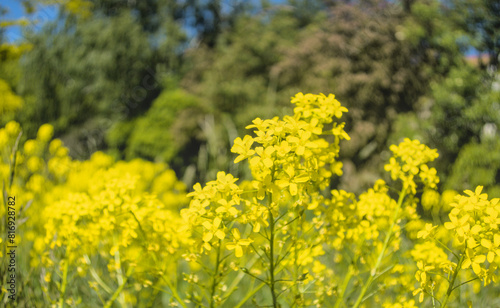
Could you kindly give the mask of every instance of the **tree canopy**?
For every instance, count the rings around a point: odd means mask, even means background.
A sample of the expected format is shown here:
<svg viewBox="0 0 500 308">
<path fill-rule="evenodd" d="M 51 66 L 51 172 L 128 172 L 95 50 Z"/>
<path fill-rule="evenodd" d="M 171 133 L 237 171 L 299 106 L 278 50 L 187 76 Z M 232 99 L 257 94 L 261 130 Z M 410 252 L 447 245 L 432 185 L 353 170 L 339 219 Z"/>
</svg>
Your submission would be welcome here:
<svg viewBox="0 0 500 308">
<path fill-rule="evenodd" d="M 117 157 L 128 158 L 141 157 L 170 163 L 181 177 L 187 172 L 202 180 L 211 170 L 229 168 L 228 160 L 221 160 L 223 149 L 230 148 L 232 137 L 255 118 L 287 113 L 288 98 L 298 92 L 332 93 L 349 108 L 346 129 L 355 141 L 346 142 L 341 154 L 346 175 L 342 183 L 331 184 L 359 188 L 368 186 L 381 167 L 387 145 L 398 141 L 404 133 L 413 135 L 439 149 L 441 164 L 453 166 L 439 171 L 451 180 L 442 184 L 459 190 L 458 179 L 465 177 L 453 163 L 466 164 L 466 157 L 485 150 L 498 133 L 499 119 L 498 103 L 499 5 L 493 0 L 339 1 L 299 0 L 282 1 L 196 0 L 184 1 L 166 0 L 128 1 L 101 0 L 23 0 L 28 16 L 46 5 L 57 5 L 58 16 L 41 27 L 26 27 L 23 41 L 12 45 L 1 44 L 0 79 L 2 122 L 15 118 L 22 123 L 26 136 L 32 136 L 43 122 L 54 124 L 57 135 L 69 145 L 72 156 L 84 158 L 97 150 L 105 150 Z M 479 59 L 473 63 L 466 59 L 471 51 Z M 0 32 L 0 38 L 6 26 L 5 21 Z"/>
</svg>

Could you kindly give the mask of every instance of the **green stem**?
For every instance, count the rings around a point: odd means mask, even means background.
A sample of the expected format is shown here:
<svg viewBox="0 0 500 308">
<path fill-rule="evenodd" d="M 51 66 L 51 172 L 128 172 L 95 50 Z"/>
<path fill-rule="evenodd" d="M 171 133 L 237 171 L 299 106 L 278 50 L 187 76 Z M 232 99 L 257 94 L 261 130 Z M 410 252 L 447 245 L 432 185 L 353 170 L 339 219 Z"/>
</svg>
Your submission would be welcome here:
<svg viewBox="0 0 500 308">
<path fill-rule="evenodd" d="M 172 283 L 167 279 L 162 276 L 162 278 L 166 283 L 171 292 L 171 294 L 178 302 L 183 308 L 187 308 L 186 304 L 184 302 L 180 297 L 177 291 L 177 288 L 173 287 Z M 159 290 L 162 291 L 164 290 Z"/>
<path fill-rule="evenodd" d="M 385 238 L 382 250 L 379 255 L 375 267 L 371 271 L 370 275 L 367 281 L 364 285 L 353 307 L 354 308 L 358 308 L 363 300 L 364 297 L 367 291 L 375 279 L 378 270 L 381 264 L 393 233 L 395 225 L 397 224 L 399 213 L 402 207 L 403 201 L 406 195 L 406 190 L 404 187 L 400 193 L 397 205 L 392 220 L 390 228 Z"/>
<path fill-rule="evenodd" d="M 353 265 L 349 265 L 348 270 L 345 277 L 341 287 L 341 292 L 339 297 L 337 299 L 334 308 L 340 308 L 344 301 L 344 297 L 346 292 L 347 286 L 350 280 L 353 275 L 354 271 L 354 269 Z"/>
<path fill-rule="evenodd" d="M 121 295 L 124 288 L 127 283 L 130 276 L 133 270 L 132 267 L 130 267 L 124 279 L 122 279 L 122 282 L 119 286 L 115 291 L 113 295 L 110 300 L 107 301 L 103 308 L 110 308 L 115 300 Z"/>
<path fill-rule="evenodd" d="M 259 290 L 266 285 L 270 286 L 269 285 L 269 282 L 259 278 L 256 276 L 252 274 L 247 270 L 244 273 L 262 282 L 257 288 L 248 291 L 248 292 L 244 299 L 240 301 L 236 307 L 234 308 L 238 308 L 240 307 L 247 301 Z M 275 276 L 281 272 L 284 268 L 284 266 L 280 265 L 282 266 L 275 266 Z M 276 283 L 280 280 L 275 280 Z"/>
<path fill-rule="evenodd" d="M 210 306 L 211 308 L 215 307 L 215 303 L 214 299 L 217 285 L 218 285 L 218 281 L 219 269 L 220 262 L 221 246 L 221 240 L 219 240 L 219 244 L 217 250 L 216 264 L 215 271 L 213 276 L 212 283 L 210 298 Z"/>
<path fill-rule="evenodd" d="M 461 266 L 465 256 L 465 252 L 461 257 L 459 261 L 453 274 L 451 282 L 449 284 L 448 290 L 447 290 L 445 299 L 444 300 L 442 303 L 441 308 L 445 308 L 446 307 L 449 300 L 451 294 L 454 289 L 454 285 L 459 272 L 461 268 Z"/>
<path fill-rule="evenodd" d="M 84 255 L 84 258 L 89 266 L 89 269 L 92 276 L 96 281 L 103 289 L 103 290 L 109 294 L 111 294 L 112 291 L 110 287 L 106 285 L 102 279 L 99 276 L 92 265 L 91 262 L 90 257 L 89 259 L 88 255 Z"/>
<path fill-rule="evenodd" d="M 248 293 L 235 307 L 235 308 L 239 308 L 243 306 L 243 304 L 244 304 L 259 290 L 267 284 L 265 283 L 261 283 L 260 285 L 248 292 Z"/>
<path fill-rule="evenodd" d="M 117 265 L 116 269 L 117 279 L 118 282 L 121 288 L 122 289 L 121 285 L 122 287 L 126 282 L 127 281 L 123 279 L 123 275 L 122 268 L 120 252 L 121 251 L 117 250 L 114 255 L 115 262 Z M 119 300 L 121 307 L 126 307 L 125 299 L 124 294 L 115 294 L 120 297 Z M 116 243 L 116 237 L 113 242 Z"/>
<path fill-rule="evenodd" d="M 479 277 L 474 277 L 476 278 L 473 278 L 464 282 L 461 283 L 453 288 L 453 290 L 454 290 L 460 287 L 461 286 L 473 281 L 480 279 Z"/>
<path fill-rule="evenodd" d="M 431 289 L 431 296 L 432 304 L 433 308 L 437 307 L 436 306 L 436 301 L 434 293 L 434 291 L 435 290 Z"/>
<path fill-rule="evenodd" d="M 303 304 L 303 297 L 299 290 L 299 285 L 297 281 L 294 283 L 295 303 L 296 304 L 298 304 L 298 307 L 303 307 L 302 302 Z M 299 241 L 299 232 L 301 228 L 301 224 L 299 220 L 296 220 L 302 216 L 298 213 L 296 213 L 297 216 L 291 221 L 295 221 L 295 228 L 293 228 L 295 242 L 298 243 Z M 299 275 L 299 269 L 300 267 L 298 263 L 298 257 L 299 257 L 297 249 L 294 249 L 294 277 L 298 277 Z"/>
<path fill-rule="evenodd" d="M 268 209 L 270 217 L 270 251 L 269 255 L 270 265 L 270 280 L 269 287 L 270 285 L 271 294 L 273 302 L 273 308 L 277 308 L 277 298 L 275 290 L 275 282 L 276 284 L 275 278 L 274 257 L 274 251 L 275 227 L 275 223 L 273 215 L 270 207 L 269 205 Z"/>
<path fill-rule="evenodd" d="M 177 282 L 178 278 L 177 271 L 175 271 L 175 277 L 173 285 L 172 283 L 165 275 L 161 275 L 161 279 L 166 282 L 167 285 L 171 292 L 171 294 L 178 302 L 183 308 L 187 308 L 186 304 L 184 302 L 179 295 L 177 291 Z M 165 292 L 161 289 L 160 290 L 161 292 Z M 175 267 L 178 268 L 178 267 L 179 266 Z"/>
<path fill-rule="evenodd" d="M 250 274 L 250 273 L 243 270 L 242 269 L 234 279 L 228 289 L 226 293 L 227 294 L 220 304 L 222 306 L 229 297 L 234 292 L 235 292 L 238 287 L 239 286 L 241 281 L 245 276 L 246 275 Z M 259 256 L 255 255 L 247 264 L 248 268 L 252 268 L 256 261 L 258 260 Z M 251 292 L 252 290 L 248 291 Z M 257 279 L 260 280 L 260 278 Z M 265 286 L 265 281 L 264 284 Z"/>
<path fill-rule="evenodd" d="M 155 284 L 157 283 L 158 283 L 158 278 L 155 283 L 152 286 L 152 293 L 149 299 L 149 301 L 146 305 L 146 307 L 154 307 L 154 304 L 156 300 L 159 293 L 160 293 L 161 289 L 157 288 L 155 288 Z"/>
<path fill-rule="evenodd" d="M 16 139 L 15 143 L 12 149 L 12 160 L 9 164 L 10 169 L 9 180 L 9 191 L 11 188 L 14 180 L 16 163 L 17 153 L 19 142 L 22 135 L 22 130 L 18 135 Z"/>
<path fill-rule="evenodd" d="M 66 289 L 67 283 L 67 279 L 69 264 L 69 256 L 68 258 L 65 262 L 63 270 L 63 274 L 61 288 L 60 293 L 61 291 L 61 296 L 59 300 L 58 306 L 59 308 L 63 308 L 64 306 L 64 302 Z M 70 248 L 68 247 L 67 255 L 69 252 Z"/>
<path fill-rule="evenodd" d="M 458 260 L 460 260 L 460 257 L 455 253 L 448 247 L 440 241 L 438 239 L 434 238 L 432 239 L 439 244 L 445 249 L 454 255 L 457 259 Z"/>
</svg>

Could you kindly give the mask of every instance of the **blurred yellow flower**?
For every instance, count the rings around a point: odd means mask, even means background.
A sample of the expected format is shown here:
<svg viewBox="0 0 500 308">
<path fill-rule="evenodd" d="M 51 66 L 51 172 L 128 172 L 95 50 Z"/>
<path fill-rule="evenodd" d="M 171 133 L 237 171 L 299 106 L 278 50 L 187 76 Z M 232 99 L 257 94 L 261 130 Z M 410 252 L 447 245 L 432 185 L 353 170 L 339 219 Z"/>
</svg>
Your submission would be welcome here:
<svg viewBox="0 0 500 308">
<path fill-rule="evenodd" d="M 43 142 L 47 142 L 51 140 L 52 136 L 53 136 L 54 130 L 53 126 L 49 124 L 43 124 L 39 129 L 37 135 L 37 139 Z"/>
</svg>

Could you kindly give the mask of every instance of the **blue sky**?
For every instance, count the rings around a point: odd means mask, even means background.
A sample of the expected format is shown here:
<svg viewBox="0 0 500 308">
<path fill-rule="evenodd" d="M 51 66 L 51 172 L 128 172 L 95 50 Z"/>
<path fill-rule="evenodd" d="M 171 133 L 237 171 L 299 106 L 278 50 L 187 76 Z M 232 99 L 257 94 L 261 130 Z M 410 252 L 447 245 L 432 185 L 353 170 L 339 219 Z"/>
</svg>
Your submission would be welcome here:
<svg viewBox="0 0 500 308">
<path fill-rule="evenodd" d="M 47 6 L 38 6 L 35 13 L 30 15 L 31 16 L 26 16 L 24 9 L 20 0 L 2 0 L 1 6 L 7 9 L 8 13 L 0 18 L 0 20 L 16 20 L 23 17 L 27 17 L 30 23 L 30 27 L 40 28 L 43 23 L 54 19 L 57 15 L 57 5 Z M 13 42 L 21 40 L 23 37 L 22 32 L 20 26 L 12 26 L 7 28 L 5 38 L 6 42 Z M 271 3 L 279 4 L 285 2 L 285 0 L 271 0 Z M 225 8 L 223 4 L 223 9 Z M 255 0 L 251 0 L 255 2 Z"/>
<path fill-rule="evenodd" d="M 34 27 L 38 28 L 45 22 L 53 19 L 57 16 L 57 11 L 55 6 L 44 6 L 37 9 L 35 13 L 28 16 L 26 16 L 23 6 L 19 0 L 2 0 L 2 6 L 8 10 L 7 14 L 1 17 L 0 16 L 0 20 L 16 20 L 24 16 L 28 18 L 29 22 L 30 22 L 29 27 Z M 22 39 L 21 27 L 17 26 L 12 26 L 7 28 L 5 35 L 6 42 L 14 42 Z"/>
<path fill-rule="evenodd" d="M 24 11 L 20 1 L 16 0 L 4 0 L 2 6 L 6 7 L 9 11 L 6 16 L 6 19 L 18 18 L 24 15 Z"/>
<path fill-rule="evenodd" d="M 28 27 L 35 28 L 40 28 L 43 23 L 54 19 L 57 15 L 57 5 L 39 7 L 34 14 L 26 16 L 25 12 L 20 0 L 2 0 L 1 6 L 7 9 L 8 11 L 6 15 L 0 17 L 0 21 L 5 20 L 16 20 L 25 16 L 27 17 L 30 23 Z M 5 35 L 5 40 L 8 42 L 13 42 L 21 40 L 23 37 L 21 27 L 17 26 L 12 26 L 7 28 Z M 477 55 L 477 51 L 471 48 L 466 53 L 467 56 L 473 56 Z M 271 3 L 280 4 L 286 0 L 273 0 Z"/>
</svg>

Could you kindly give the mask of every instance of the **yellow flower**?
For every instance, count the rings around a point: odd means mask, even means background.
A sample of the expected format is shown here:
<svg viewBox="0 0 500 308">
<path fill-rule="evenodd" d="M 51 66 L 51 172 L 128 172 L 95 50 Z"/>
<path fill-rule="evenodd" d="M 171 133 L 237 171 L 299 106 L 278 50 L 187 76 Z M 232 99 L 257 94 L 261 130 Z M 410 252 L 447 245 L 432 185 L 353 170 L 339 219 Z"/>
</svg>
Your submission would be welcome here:
<svg viewBox="0 0 500 308">
<path fill-rule="evenodd" d="M 450 204 L 454 202 L 453 201 L 455 197 L 457 194 L 457 192 L 453 190 L 445 190 L 442 194 L 440 204 L 442 211 L 447 212 L 451 209 L 451 208 Z"/>
<path fill-rule="evenodd" d="M 57 151 L 62 147 L 63 147 L 62 141 L 59 139 L 55 139 L 51 141 L 49 145 L 49 153 L 52 155 L 56 155 Z"/>
<path fill-rule="evenodd" d="M 435 268 L 433 265 L 427 265 L 422 261 L 418 261 L 417 264 L 418 269 L 415 275 L 416 280 L 420 283 L 421 287 L 413 291 L 414 296 L 420 293 L 419 298 L 419 302 L 422 302 L 424 298 L 425 289 L 428 287 L 434 288 L 433 284 L 429 281 L 427 273 Z"/>
<path fill-rule="evenodd" d="M 49 124 L 43 124 L 39 129 L 37 135 L 37 139 L 41 140 L 39 141 L 48 142 L 52 138 L 54 131 L 53 126 Z"/>
<path fill-rule="evenodd" d="M 24 145 L 24 154 L 28 156 L 34 155 L 36 151 L 37 147 L 37 144 L 35 140 L 27 140 Z"/>
<path fill-rule="evenodd" d="M 445 222 L 444 226 L 445 228 L 450 230 L 454 229 L 460 237 L 460 242 L 463 242 L 464 236 L 468 233 L 470 229 L 470 225 L 468 222 L 470 215 L 465 215 L 459 219 L 458 220 L 457 216 L 450 213 L 449 218 L 450 218 L 450 222 Z"/>
<path fill-rule="evenodd" d="M 426 145 L 422 144 L 417 140 L 411 140 L 406 138 L 398 145 L 391 145 L 390 149 L 393 153 L 393 157 L 390 158 L 389 163 L 384 166 L 385 170 L 391 173 L 391 177 L 393 180 L 400 179 L 409 193 L 414 194 L 416 193 L 416 185 L 414 177 L 418 175 L 426 187 L 435 188 L 439 180 L 436 174 L 436 169 L 427 167 L 427 163 L 434 161 L 438 156 L 437 150 L 428 148 Z"/>
<path fill-rule="evenodd" d="M 240 233 L 238 229 L 235 228 L 231 230 L 233 238 L 234 241 L 226 244 L 226 248 L 229 250 L 235 250 L 235 255 L 238 259 L 239 258 L 243 256 L 243 250 L 242 246 L 247 246 L 249 245 L 254 241 L 250 239 L 241 239 L 241 237 Z"/>
<path fill-rule="evenodd" d="M 479 186 L 473 191 L 469 190 L 463 191 L 467 196 L 459 195 L 455 196 L 455 202 L 451 203 L 452 210 L 449 214 L 450 221 L 444 224 L 445 228 L 454 232 L 455 238 L 464 252 L 464 260 L 461 266 L 462 269 L 472 268 L 473 272 L 486 284 L 490 283 L 494 277 L 494 273 L 498 267 L 498 262 L 496 256 L 500 256 L 500 235 L 498 227 L 500 223 L 499 213 L 500 213 L 499 199 L 488 200 L 487 194 L 482 193 L 483 186 Z"/>
<path fill-rule="evenodd" d="M 334 136 L 338 136 L 341 139 L 349 140 L 351 139 L 350 137 L 344 129 L 345 125 L 345 123 L 337 124 L 338 123 L 333 123 L 333 127 L 332 132 Z"/>
<path fill-rule="evenodd" d="M 490 240 L 485 238 L 481 239 L 481 245 L 488 250 L 487 254 L 487 258 L 488 262 L 493 263 L 495 258 L 495 254 L 499 256 L 500 256 L 500 234 L 494 234 L 493 237 L 493 241 Z"/>
<path fill-rule="evenodd" d="M 5 131 L 12 137 L 16 138 L 19 134 L 21 130 L 20 124 L 14 121 L 9 121 L 5 126 Z"/>
<path fill-rule="evenodd" d="M 217 187 L 217 191 L 223 193 L 233 190 L 238 189 L 238 187 L 235 183 L 238 179 L 239 178 L 234 178 L 232 174 L 227 174 L 224 172 L 218 172 L 217 175 L 217 181 L 216 183 Z"/>
<path fill-rule="evenodd" d="M 440 200 L 440 196 L 438 192 L 436 190 L 432 189 L 425 189 L 423 195 L 422 193 L 421 203 L 423 207 L 426 211 L 428 211 L 437 206 L 438 206 Z"/>
<path fill-rule="evenodd" d="M 221 199 L 217 202 L 222 206 L 220 206 L 216 209 L 216 213 L 220 214 L 223 213 L 227 213 L 232 216 L 236 216 L 237 215 L 239 211 L 235 208 L 233 207 L 234 203 L 232 202 L 228 202 L 228 201 L 224 199 Z"/>
<path fill-rule="evenodd" d="M 222 222 L 221 218 L 217 217 L 216 216 L 212 223 L 208 221 L 204 221 L 203 226 L 208 230 L 204 233 L 203 237 L 203 241 L 206 242 L 210 242 L 214 236 L 215 236 L 221 240 L 225 238 L 225 232 L 219 228 Z"/>
<path fill-rule="evenodd" d="M 478 275 L 480 275 L 481 271 L 481 266 L 479 265 L 483 263 L 487 260 L 485 255 L 475 255 L 474 251 L 475 250 L 471 248 L 467 248 L 466 251 L 466 256 L 463 262 L 461 267 L 462 269 L 466 269 L 472 266 L 473 271 Z"/>
<path fill-rule="evenodd" d="M 38 171 L 42 168 L 43 162 L 41 158 L 34 156 L 32 157 L 30 157 L 26 163 L 27 167 L 28 167 L 29 171 L 33 172 L 33 173 Z"/>
<path fill-rule="evenodd" d="M 465 190 L 464 193 L 468 195 L 472 198 L 474 198 L 470 201 L 476 203 L 479 200 L 486 200 L 488 196 L 486 195 L 488 194 L 482 194 L 483 186 L 477 186 L 474 192 L 473 192 L 470 190 Z"/>
<path fill-rule="evenodd" d="M 255 151 L 251 149 L 251 147 L 254 142 L 253 138 L 247 135 L 242 139 L 239 137 L 234 140 L 234 144 L 232 148 L 231 147 L 231 152 L 235 153 L 240 155 L 234 160 L 234 163 L 237 163 L 254 155 Z"/>
<path fill-rule="evenodd" d="M 432 224 L 431 223 L 427 223 L 425 226 L 425 229 L 418 232 L 417 234 L 417 238 L 420 238 L 425 239 L 438 227 L 436 226 L 432 226 Z"/>
</svg>

